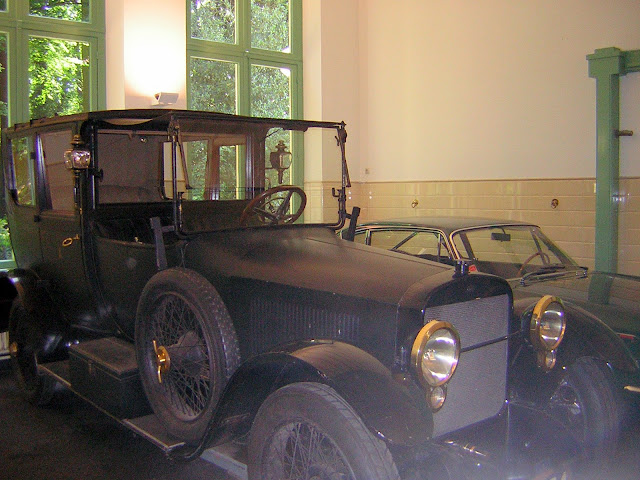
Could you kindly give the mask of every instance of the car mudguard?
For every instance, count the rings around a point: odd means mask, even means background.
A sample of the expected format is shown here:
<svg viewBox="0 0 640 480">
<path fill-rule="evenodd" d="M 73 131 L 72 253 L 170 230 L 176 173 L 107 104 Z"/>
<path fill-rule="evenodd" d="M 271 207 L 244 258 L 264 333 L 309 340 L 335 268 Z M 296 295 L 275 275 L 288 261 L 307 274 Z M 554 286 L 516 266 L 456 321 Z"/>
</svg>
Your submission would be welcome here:
<svg viewBox="0 0 640 480">
<path fill-rule="evenodd" d="M 513 355 L 510 361 L 510 397 L 534 402 L 539 402 L 547 398 L 555 390 L 567 367 L 582 357 L 592 357 L 607 365 L 614 375 L 614 380 L 621 385 L 631 383 L 640 385 L 640 371 L 636 362 L 622 340 L 606 325 L 592 314 L 570 302 L 564 302 L 567 325 L 562 342 L 558 348 L 556 365 L 551 371 L 546 372 L 536 366 L 536 354 L 528 339 L 529 323 L 535 302 L 531 304 L 531 299 L 520 299 L 514 303 L 515 311 L 522 333 L 514 338 L 510 349 Z"/>
<path fill-rule="evenodd" d="M 39 361 L 63 358 L 65 354 L 63 346 L 68 326 L 53 302 L 43 283 L 35 272 L 25 269 L 14 269 L 4 275 L 0 280 L 0 303 L 7 308 L 6 318 L 1 321 L 6 323 L 5 331 L 9 326 L 9 315 L 13 302 L 18 298 L 27 313 L 27 317 L 34 336 L 38 343 L 34 345 L 38 350 Z"/>
<path fill-rule="evenodd" d="M 213 437 L 209 439 L 212 444 L 221 443 L 248 430 L 261 404 L 268 395 L 283 386 L 297 382 L 319 382 L 330 386 L 349 403 L 373 434 L 386 441 L 389 445 L 410 447 L 422 444 L 430 439 L 433 429 L 433 418 L 420 389 L 408 387 L 377 359 L 359 348 L 342 342 L 314 340 L 290 345 L 283 349 L 257 356 L 245 363 L 235 372 L 222 396 L 210 431 Z"/>
<path fill-rule="evenodd" d="M 17 291 L 7 272 L 0 272 L 0 332 L 4 332 L 8 330 L 9 324 L 9 316 L 12 304 L 14 299 L 17 295 Z"/>
</svg>

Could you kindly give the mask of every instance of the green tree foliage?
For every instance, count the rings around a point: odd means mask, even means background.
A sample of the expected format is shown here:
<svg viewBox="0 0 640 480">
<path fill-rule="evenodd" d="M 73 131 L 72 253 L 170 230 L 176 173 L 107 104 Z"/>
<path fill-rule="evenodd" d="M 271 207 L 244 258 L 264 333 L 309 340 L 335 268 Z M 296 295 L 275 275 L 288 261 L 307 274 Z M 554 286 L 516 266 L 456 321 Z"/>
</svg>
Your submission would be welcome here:
<svg viewBox="0 0 640 480">
<path fill-rule="evenodd" d="M 0 73 L 4 72 L 6 67 L 4 65 L 7 59 L 7 38 L 5 34 L 0 34 Z M 7 98 L 7 89 L 8 87 L 5 83 L 0 86 L 0 116 L 8 116 L 8 107 L 7 102 L 3 100 Z M 7 78 L 3 74 L 0 78 Z"/>
<path fill-rule="evenodd" d="M 267 50 L 285 52 L 289 51 L 289 0 L 252 0 L 251 5 L 251 47 Z"/>
<path fill-rule="evenodd" d="M 85 107 L 85 76 L 88 72 L 88 56 L 83 53 L 89 49 L 86 43 L 51 38 L 37 37 L 31 37 L 29 43 L 29 69 L 30 91 L 29 95 L 30 117 L 37 118 L 81 112 Z"/>
<path fill-rule="evenodd" d="M 195 38 L 224 43 L 235 43 L 235 35 L 236 15 L 235 0 L 191 0 L 191 36 Z"/>
<path fill-rule="evenodd" d="M 29 0 L 29 11 L 30 15 L 73 21 L 85 22 L 89 20 L 89 6 L 90 0 Z"/>
</svg>

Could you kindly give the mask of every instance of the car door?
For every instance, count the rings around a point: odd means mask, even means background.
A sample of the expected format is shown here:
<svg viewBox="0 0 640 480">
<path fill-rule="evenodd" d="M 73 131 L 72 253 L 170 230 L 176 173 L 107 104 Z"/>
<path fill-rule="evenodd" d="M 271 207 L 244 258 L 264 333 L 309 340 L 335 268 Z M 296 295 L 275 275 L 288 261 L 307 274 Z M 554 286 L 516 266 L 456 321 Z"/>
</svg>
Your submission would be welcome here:
<svg viewBox="0 0 640 480">
<path fill-rule="evenodd" d="M 64 165 L 64 152 L 69 149 L 72 136 L 71 127 L 62 129 L 40 133 L 36 140 L 36 154 L 42 165 L 42 177 L 44 186 L 42 198 L 42 206 L 39 216 L 39 233 L 43 261 L 40 269 L 43 277 L 47 279 L 49 289 L 55 302 L 68 320 L 75 324 L 86 324 L 95 329 L 96 307 L 90 280 L 87 276 L 86 264 L 83 257 L 85 250 L 80 214 L 74 202 L 75 182 L 73 174 Z"/>
</svg>

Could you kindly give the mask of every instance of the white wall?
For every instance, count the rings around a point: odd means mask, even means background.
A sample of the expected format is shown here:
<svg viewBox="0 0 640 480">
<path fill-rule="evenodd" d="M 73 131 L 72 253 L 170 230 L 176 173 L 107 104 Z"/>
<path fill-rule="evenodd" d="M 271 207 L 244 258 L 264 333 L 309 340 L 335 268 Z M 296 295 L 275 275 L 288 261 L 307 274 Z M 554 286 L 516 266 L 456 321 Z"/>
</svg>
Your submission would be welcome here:
<svg viewBox="0 0 640 480">
<path fill-rule="evenodd" d="M 361 182 L 522 178 L 570 178 L 595 176 L 595 80 L 588 77 L 586 56 L 598 48 L 615 46 L 625 50 L 640 49 L 640 3 L 636 0 L 547 0 L 525 1 L 501 0 L 401 0 L 303 0 L 305 73 L 305 119 L 345 120 L 349 134 L 348 149 L 352 180 Z M 186 6 L 182 0 L 107 0 L 107 108 L 147 108 L 155 91 L 179 92 L 178 108 L 186 106 Z M 623 102 L 621 128 L 635 130 L 637 135 L 621 139 L 621 174 L 640 177 L 640 114 L 635 106 L 640 100 L 640 73 L 622 77 L 621 88 Z M 340 176 L 337 170 L 311 163 L 306 167 L 307 181 L 334 180 Z"/>
<path fill-rule="evenodd" d="M 473 1 L 407 0 L 392 2 L 382 0 L 359 0 L 359 80 L 361 139 L 358 179 L 364 181 L 591 177 L 595 175 L 595 80 L 588 77 L 586 56 L 598 48 L 613 46 L 626 50 L 640 49 L 640 3 L 636 0 L 548 0 L 530 1 L 492 0 Z M 635 148 L 624 147 L 623 174 L 640 175 L 639 143 L 635 137 Z M 623 98 L 637 98 L 640 80 L 629 75 L 623 81 Z M 636 118 L 621 125 L 624 129 L 634 129 L 640 137 L 640 121 Z M 336 33 L 340 27 L 338 9 L 334 17 L 323 17 L 323 21 L 334 21 Z"/>
<path fill-rule="evenodd" d="M 106 0 L 106 46 L 107 68 L 107 108 L 149 108 L 154 94 L 161 91 L 180 93 L 175 108 L 186 108 L 186 3 L 181 0 Z"/>
</svg>

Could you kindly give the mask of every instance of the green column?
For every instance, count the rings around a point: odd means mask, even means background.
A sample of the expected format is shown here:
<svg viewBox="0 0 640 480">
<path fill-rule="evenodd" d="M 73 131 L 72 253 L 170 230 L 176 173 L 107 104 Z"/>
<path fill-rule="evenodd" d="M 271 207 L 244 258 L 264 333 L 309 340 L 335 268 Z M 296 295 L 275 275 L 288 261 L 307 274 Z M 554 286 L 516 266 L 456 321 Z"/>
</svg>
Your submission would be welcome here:
<svg viewBox="0 0 640 480">
<path fill-rule="evenodd" d="M 617 272 L 618 234 L 618 207 L 617 200 L 619 192 L 619 138 L 617 134 L 619 127 L 619 76 L 625 74 L 624 65 L 624 52 L 613 47 L 597 50 L 587 57 L 589 64 L 589 76 L 596 79 L 596 196 L 595 249 L 595 268 L 600 271 Z"/>
</svg>

